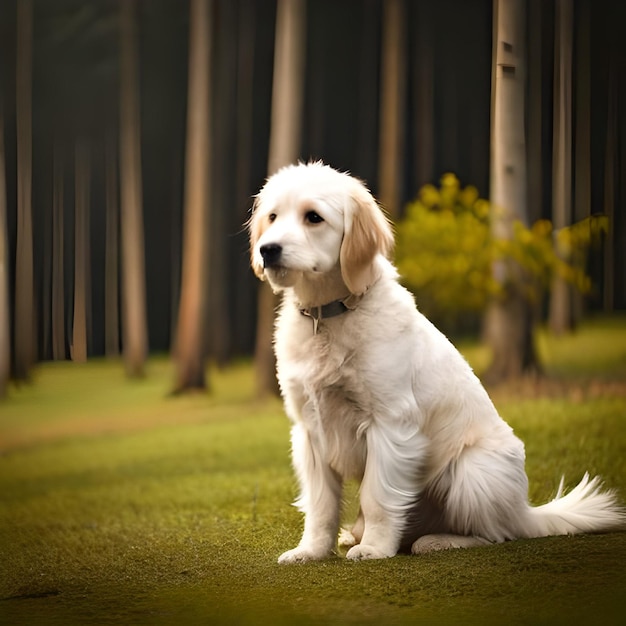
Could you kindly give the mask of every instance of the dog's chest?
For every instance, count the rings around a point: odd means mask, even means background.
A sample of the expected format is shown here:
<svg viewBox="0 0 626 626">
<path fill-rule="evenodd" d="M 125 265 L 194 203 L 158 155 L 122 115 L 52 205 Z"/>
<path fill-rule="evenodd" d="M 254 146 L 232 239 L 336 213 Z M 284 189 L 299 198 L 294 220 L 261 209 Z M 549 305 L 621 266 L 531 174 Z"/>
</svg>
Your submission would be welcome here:
<svg viewBox="0 0 626 626">
<path fill-rule="evenodd" d="M 316 336 L 309 335 L 307 341 L 292 343 L 289 351 L 279 355 L 279 376 L 290 418 L 304 422 L 315 443 L 331 467 L 345 478 L 361 478 L 363 471 L 366 453 L 365 433 L 369 424 L 371 414 L 366 382 L 359 375 L 358 354 L 335 341 L 331 335 L 322 329 Z"/>
</svg>

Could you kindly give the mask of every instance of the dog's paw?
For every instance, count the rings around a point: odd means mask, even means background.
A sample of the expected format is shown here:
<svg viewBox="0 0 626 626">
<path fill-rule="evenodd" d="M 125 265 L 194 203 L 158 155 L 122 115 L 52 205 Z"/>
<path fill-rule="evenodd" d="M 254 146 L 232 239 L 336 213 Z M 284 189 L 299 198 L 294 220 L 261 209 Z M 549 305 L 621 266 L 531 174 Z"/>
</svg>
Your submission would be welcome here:
<svg viewBox="0 0 626 626">
<path fill-rule="evenodd" d="M 360 544 L 354 546 L 347 552 L 346 557 L 347 559 L 356 561 L 363 560 L 368 560 L 388 558 L 392 555 L 386 553 L 381 550 L 369 545 Z"/>
<path fill-rule="evenodd" d="M 338 542 L 339 547 L 344 548 L 350 548 L 354 546 L 358 543 L 356 539 L 350 530 L 346 528 L 341 528 L 339 533 Z"/>
<path fill-rule="evenodd" d="M 285 552 L 278 558 L 278 564 L 284 564 L 307 563 L 305 562 L 320 560 L 330 555 L 325 552 L 319 552 L 309 549 L 298 547 Z"/>
</svg>

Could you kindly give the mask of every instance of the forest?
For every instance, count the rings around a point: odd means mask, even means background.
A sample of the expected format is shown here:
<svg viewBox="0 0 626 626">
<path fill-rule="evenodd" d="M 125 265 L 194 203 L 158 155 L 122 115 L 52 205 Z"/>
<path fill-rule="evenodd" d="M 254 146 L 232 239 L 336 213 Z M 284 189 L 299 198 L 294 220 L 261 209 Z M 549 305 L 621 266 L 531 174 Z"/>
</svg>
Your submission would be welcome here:
<svg viewBox="0 0 626 626">
<path fill-rule="evenodd" d="M 525 151 L 516 156 L 516 217 L 528 225 L 548 219 L 556 230 L 602 215 L 609 227 L 584 262 L 591 284 L 582 298 L 553 281 L 535 315 L 541 322 L 561 313 L 561 331 L 587 312 L 626 309 L 626 166 L 626 3 L 616 0 L 172 0 L 4 0 L 0 5 L 1 106 L 0 110 L 0 390 L 8 378 L 25 379 L 36 362 L 122 355 L 129 375 L 141 375 L 147 354 L 171 352 L 179 364 L 177 390 L 206 384 L 202 370 L 207 359 L 221 364 L 240 356 L 261 355 L 269 346 L 267 311 L 274 306 L 250 271 L 245 226 L 255 194 L 276 167 L 298 160 L 320 159 L 365 181 L 394 221 L 399 223 L 426 184 L 436 187 L 448 172 L 495 205 L 513 191 L 498 184 L 499 140 L 514 133 Z M 517 84 L 495 117 L 498 78 Z M 521 329 L 527 316 L 517 313 L 515 324 Z M 554 293 L 571 293 L 564 305 Z"/>
</svg>

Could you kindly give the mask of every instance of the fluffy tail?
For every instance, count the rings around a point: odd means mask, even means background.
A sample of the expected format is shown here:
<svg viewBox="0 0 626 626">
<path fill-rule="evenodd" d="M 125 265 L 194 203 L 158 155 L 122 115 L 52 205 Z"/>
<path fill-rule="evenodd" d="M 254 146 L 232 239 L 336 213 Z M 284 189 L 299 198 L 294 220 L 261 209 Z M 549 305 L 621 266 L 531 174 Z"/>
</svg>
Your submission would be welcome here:
<svg viewBox="0 0 626 626">
<path fill-rule="evenodd" d="M 557 493 L 553 500 L 544 505 L 530 508 L 531 516 L 535 520 L 537 536 L 546 536 L 610 531 L 626 527 L 626 510 L 619 502 L 616 494 L 612 491 L 602 491 L 602 484 L 598 476 L 590 480 L 589 476 L 586 472 L 579 484 L 571 491 L 563 496 L 563 478 L 561 482 Z"/>
</svg>

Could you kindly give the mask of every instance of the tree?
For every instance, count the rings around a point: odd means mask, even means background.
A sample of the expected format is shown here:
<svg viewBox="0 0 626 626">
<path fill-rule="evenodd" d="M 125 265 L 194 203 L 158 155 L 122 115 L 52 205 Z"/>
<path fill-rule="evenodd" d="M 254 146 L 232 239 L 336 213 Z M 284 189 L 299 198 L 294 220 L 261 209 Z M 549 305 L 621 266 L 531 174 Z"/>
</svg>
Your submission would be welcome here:
<svg viewBox="0 0 626 626">
<path fill-rule="evenodd" d="M 579 0 L 577 9 L 579 12 L 575 44 L 574 48 L 576 57 L 574 107 L 575 114 L 574 163 L 574 182 L 573 187 L 574 201 L 573 206 L 574 222 L 578 222 L 592 215 L 591 186 L 591 48 L 590 4 L 588 0 Z M 574 325 L 579 322 L 583 314 L 583 299 L 581 293 L 573 292 L 574 299 L 572 312 Z"/>
<path fill-rule="evenodd" d="M 405 68 L 406 10 L 404 0 L 387 0 L 383 5 L 382 76 L 380 114 L 379 177 L 379 198 L 382 204 L 392 216 L 397 217 L 400 209 L 401 198 L 405 125 L 405 95 L 406 73 Z"/>
<path fill-rule="evenodd" d="M 543 194 L 543 116 L 543 91 L 542 84 L 544 63 L 543 58 L 544 47 L 543 40 L 543 25 L 544 19 L 542 14 L 543 0 L 529 0 L 529 21 L 533 26 L 528 29 L 528 95 L 527 118 L 527 176 L 528 180 L 527 199 L 529 222 L 542 218 Z"/>
<path fill-rule="evenodd" d="M 610 57 L 608 73 L 607 116 L 605 147 L 603 206 L 603 211 L 608 220 L 610 230 L 615 228 L 615 203 L 617 192 L 617 164 L 618 158 L 617 135 L 618 131 L 617 112 L 618 89 L 617 82 L 615 60 Z M 603 300 L 604 310 L 608 312 L 613 311 L 615 304 L 615 234 L 610 231 L 605 239 L 604 254 L 604 271 Z"/>
<path fill-rule="evenodd" d="M 256 74 L 255 63 L 257 39 L 258 3 L 254 0 L 241 0 L 239 8 L 239 17 L 237 61 L 237 98 L 235 139 L 236 143 L 234 173 L 234 182 L 235 190 L 234 199 L 239 225 L 245 221 L 249 211 L 256 181 L 253 181 L 254 149 L 254 115 L 256 106 L 254 82 Z M 246 283 L 240 282 L 234 292 L 234 314 L 231 326 L 238 330 L 234 335 L 232 348 L 235 353 L 246 353 L 253 340 L 254 326 L 251 322 L 250 312 L 255 311 L 257 292 L 257 281 L 250 271 L 248 256 L 237 254 L 234 260 L 236 274 L 246 278 Z"/>
<path fill-rule="evenodd" d="M 144 244 L 142 205 L 142 186 L 140 142 L 139 89 L 136 24 L 136 0 L 120 0 L 120 20 L 121 42 L 120 67 L 120 169 L 122 256 L 122 272 L 123 352 L 127 374 L 132 377 L 143 376 L 147 349 L 147 333 Z"/>
<path fill-rule="evenodd" d="M 219 154 L 219 158 L 212 159 L 208 204 L 210 208 L 208 235 L 208 294 L 205 316 L 211 323 L 204 322 L 206 338 L 205 346 L 213 362 L 221 367 L 227 364 L 233 352 L 232 331 L 235 325 L 234 316 L 230 307 L 232 283 L 230 271 L 225 271 L 224 261 L 229 258 L 229 268 L 231 263 L 228 239 L 224 234 L 238 230 L 244 220 L 235 208 L 239 208 L 235 203 L 234 179 L 237 175 L 237 165 L 233 143 L 237 140 L 238 70 L 239 41 L 232 34 L 239 22 L 239 11 L 250 10 L 233 2 L 221 6 L 219 13 L 220 26 L 212 39 L 214 65 L 212 69 L 214 89 L 211 100 L 212 118 L 210 144 L 211 154 Z M 247 80 L 252 82 L 249 74 Z"/>
<path fill-rule="evenodd" d="M 415 108 L 414 114 L 415 156 L 416 165 L 415 170 L 415 181 L 417 188 L 421 188 L 425 184 L 433 182 L 434 170 L 434 129 L 435 125 L 434 106 L 434 70 L 433 47 L 433 24 L 431 11 L 427 2 L 418 4 L 417 30 L 414 55 L 415 61 L 414 66 L 413 89 Z"/>
<path fill-rule="evenodd" d="M 268 162 L 268 175 L 272 175 L 278 169 L 295 161 L 299 155 L 304 84 L 303 83 L 305 20 L 305 0 L 278 0 L 276 22 L 270 142 Z M 259 396 L 276 393 L 277 387 L 275 372 L 275 361 L 272 346 L 274 311 L 278 303 L 268 284 L 264 283 L 260 286 L 258 294 L 258 307 L 257 330 L 255 350 L 255 365 L 257 392 Z"/>
<path fill-rule="evenodd" d="M 88 275 L 89 255 L 88 251 L 89 207 L 89 153 L 86 144 L 82 141 L 78 141 L 75 150 L 75 193 L 74 197 L 75 205 L 74 238 L 74 300 L 71 356 L 73 361 L 82 362 L 87 361 L 88 348 L 87 331 L 88 321 Z"/>
<path fill-rule="evenodd" d="M 572 219 L 572 89 L 572 58 L 573 10 L 571 0 L 557 0 L 556 9 L 555 61 L 554 84 L 553 164 L 553 204 L 552 208 L 553 226 L 558 231 L 572 224 Z M 555 273 L 550 294 L 549 326 L 553 333 L 561 334 L 572 328 L 572 313 L 571 290 L 563 277 Z M 566 251 L 561 251 L 561 255 L 566 255 Z"/>
<path fill-rule="evenodd" d="M 7 229 L 7 206 L 4 139 L 4 115 L 0 104 L 0 398 L 5 397 L 10 374 L 11 339 L 10 329 L 9 268 L 8 234 Z"/>
<path fill-rule="evenodd" d="M 207 243 L 208 237 L 210 174 L 210 118 L 211 37 L 210 0 L 191 0 L 190 13 L 189 70 L 187 126 L 185 171 L 185 186 L 182 275 L 181 292 L 174 353 L 176 368 L 175 394 L 190 389 L 204 389 L 207 385 L 205 374 L 206 338 L 204 334 L 209 256 Z"/>
<path fill-rule="evenodd" d="M 64 185 L 63 164 L 58 143 L 53 150 L 53 181 L 52 234 L 52 266 L 51 289 L 52 347 L 52 359 L 57 360 L 64 360 L 66 356 L 65 333 L 65 298 L 64 275 Z"/>
<path fill-rule="evenodd" d="M 17 151 L 17 230 L 15 284 L 15 344 L 14 348 L 15 366 L 14 375 L 17 380 L 26 380 L 36 357 L 34 299 L 33 253 L 32 198 L 32 5 L 32 0 L 24 0 L 17 3 L 17 58 L 16 81 Z"/>
<path fill-rule="evenodd" d="M 363 23 L 358 43 L 359 71 L 357 125 L 359 131 L 356 137 L 356 163 L 355 168 L 365 180 L 375 181 L 379 163 L 377 130 L 379 125 L 379 97 L 380 93 L 378 75 L 372 68 L 377 66 L 381 47 L 373 44 L 378 41 L 380 28 L 380 10 L 378 0 L 364 0 L 360 3 L 363 8 Z"/>
<path fill-rule="evenodd" d="M 119 356 L 119 210 L 116 168 L 117 164 L 113 139 L 108 135 L 105 144 L 105 180 L 106 214 L 105 265 L 105 354 L 109 357 Z"/>
<path fill-rule="evenodd" d="M 495 238 L 507 241 L 512 239 L 515 220 L 528 224 L 527 209 L 526 151 L 524 121 L 525 107 L 525 2 L 521 0 L 494 0 L 492 83 L 492 120 L 490 177 L 491 181 L 492 229 Z M 494 277 L 502 287 L 500 297 L 495 298 L 488 309 L 485 320 L 485 338 L 492 351 L 493 360 L 486 374 L 487 381 L 494 382 L 516 377 L 536 369 L 538 365 L 533 343 L 533 317 L 532 310 L 522 291 L 523 277 L 520 267 L 512 260 L 503 259 L 494 263 Z"/>
</svg>

